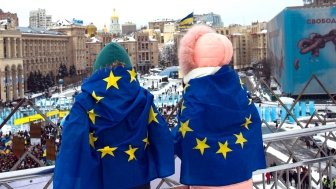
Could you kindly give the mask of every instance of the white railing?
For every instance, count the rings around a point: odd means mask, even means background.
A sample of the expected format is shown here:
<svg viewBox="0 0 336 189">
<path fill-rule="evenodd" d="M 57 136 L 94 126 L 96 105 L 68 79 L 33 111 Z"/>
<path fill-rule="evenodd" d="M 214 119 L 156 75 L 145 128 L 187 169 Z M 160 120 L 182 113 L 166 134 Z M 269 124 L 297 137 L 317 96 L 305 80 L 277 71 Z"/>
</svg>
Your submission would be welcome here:
<svg viewBox="0 0 336 189">
<path fill-rule="evenodd" d="M 254 187 L 266 189 L 266 182 L 264 174 L 271 172 L 275 173 L 272 182 L 272 188 L 289 188 L 289 184 L 284 179 L 280 179 L 282 174 L 287 174 L 286 178 L 288 179 L 288 170 L 294 169 L 298 170 L 298 174 L 300 174 L 300 167 L 307 167 L 308 171 L 304 178 L 309 178 L 309 182 L 308 186 L 304 186 L 305 188 L 320 187 L 322 188 L 322 177 L 326 175 L 331 175 L 334 162 L 335 154 L 328 156 L 302 160 L 294 163 L 288 163 L 266 168 L 267 169 L 258 170 L 254 172 L 254 176 L 259 175 L 261 178 L 254 180 Z M 5 188 L 11 189 L 12 188 L 16 188 L 14 184 L 23 181 L 28 180 L 33 184 L 35 179 L 44 178 L 42 183 L 37 183 L 39 187 L 45 189 L 52 188 L 52 177 L 55 166 L 47 166 L 43 167 L 0 173 L 0 189 Z M 265 134 L 263 136 L 264 143 L 280 141 L 302 137 L 320 133 L 325 133 L 333 131 L 336 131 L 336 125 L 328 125 L 326 126 L 322 126 L 311 128 L 306 128 L 297 130 L 293 130 L 275 133 Z M 178 179 L 166 178 L 152 183 L 152 188 L 162 189 L 165 188 L 175 188 L 181 186 L 178 181 Z M 318 170 L 318 178 L 316 175 L 312 176 L 312 171 L 311 169 L 314 165 Z M 298 184 L 295 188 L 301 188 L 305 184 L 301 181 L 299 176 L 298 179 Z M 32 186 L 31 188 L 36 188 L 36 186 Z"/>
</svg>

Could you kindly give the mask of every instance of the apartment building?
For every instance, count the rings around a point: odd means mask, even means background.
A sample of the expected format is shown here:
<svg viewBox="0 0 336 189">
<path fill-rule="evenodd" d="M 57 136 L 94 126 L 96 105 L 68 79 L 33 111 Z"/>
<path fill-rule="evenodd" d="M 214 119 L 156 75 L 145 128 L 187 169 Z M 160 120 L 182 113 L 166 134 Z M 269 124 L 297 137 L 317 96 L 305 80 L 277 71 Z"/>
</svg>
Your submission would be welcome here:
<svg viewBox="0 0 336 189">
<path fill-rule="evenodd" d="M 114 41 L 122 45 L 125 49 L 128 54 L 133 66 L 137 68 L 138 54 L 138 47 L 137 49 L 138 43 L 134 37 L 130 37 L 126 36 L 120 39 L 116 39 L 118 40 Z"/>
<path fill-rule="evenodd" d="M 232 64 L 233 68 L 237 70 L 241 70 L 246 68 L 251 67 L 250 56 L 250 38 L 248 33 L 234 33 L 230 35 L 229 38 L 231 40 L 233 47 L 233 53 Z"/>
<path fill-rule="evenodd" d="M 46 10 L 45 9 L 41 9 L 39 8 L 38 10 L 34 10 L 30 11 L 29 16 L 29 26 L 31 27 L 47 29 L 48 28 L 51 26 L 52 26 L 52 16 L 46 14 Z"/>
<path fill-rule="evenodd" d="M 18 25 L 19 21 L 16 13 L 4 12 L 1 8 L 0 11 L 0 22 L 1 20 L 7 22 L 4 24 L 0 24 L 1 25 L 2 25 L 6 26 L 6 30 L 7 28 L 10 29 L 15 29 Z M 5 30 L 5 27 L 4 28 Z"/>
<path fill-rule="evenodd" d="M 136 24 L 135 24 L 131 22 L 127 22 L 123 24 L 122 25 L 122 34 L 124 35 L 128 35 L 132 33 L 136 32 Z"/>
<path fill-rule="evenodd" d="M 158 66 L 159 49 L 158 48 L 159 41 L 150 37 L 148 33 L 143 31 L 141 31 L 136 33 L 137 47 L 137 54 L 138 56 L 136 66 L 139 72 L 146 73 L 148 72 L 150 68 Z"/>
<path fill-rule="evenodd" d="M 216 14 L 212 12 L 205 14 L 201 14 L 197 15 L 196 13 L 194 16 L 194 22 L 198 24 L 206 24 L 215 28 L 219 27 L 223 27 L 223 23 L 219 14 Z"/>
<path fill-rule="evenodd" d="M 251 39 L 250 47 L 251 51 L 251 63 L 255 63 L 259 62 L 264 59 L 266 59 L 267 45 L 266 36 L 267 32 L 266 28 L 267 22 L 253 22 L 251 26 L 251 31 L 250 35 Z"/>
<path fill-rule="evenodd" d="M 174 35 L 177 31 L 177 27 L 178 27 L 176 23 L 175 22 L 171 22 L 164 25 L 164 30 L 163 34 L 161 38 L 161 42 L 166 43 L 172 41 L 174 41 Z"/>
<path fill-rule="evenodd" d="M 158 66 L 159 48 L 158 47 L 159 42 L 155 39 L 154 39 L 150 36 L 148 31 L 139 31 L 135 33 L 135 38 L 129 37 L 125 37 L 122 39 L 116 41 L 119 43 L 125 48 L 129 55 L 133 65 L 137 70 L 138 72 L 143 73 L 148 73 L 149 69 L 153 67 Z"/>
<path fill-rule="evenodd" d="M 266 34 L 267 33 L 266 26 L 267 22 L 253 22 L 251 25 L 245 26 L 235 24 L 227 27 L 217 28 L 215 29 L 217 33 L 227 36 L 231 41 L 233 45 L 233 52 L 232 65 L 234 68 L 239 70 L 244 69 L 251 67 L 253 63 L 257 63 L 266 58 L 267 47 Z"/>
<path fill-rule="evenodd" d="M 172 19 L 158 19 L 160 20 L 156 20 L 148 22 L 148 29 L 156 30 L 160 30 L 160 33 L 163 33 L 164 31 L 165 24 L 168 24 L 172 22 L 176 22 Z"/>
</svg>

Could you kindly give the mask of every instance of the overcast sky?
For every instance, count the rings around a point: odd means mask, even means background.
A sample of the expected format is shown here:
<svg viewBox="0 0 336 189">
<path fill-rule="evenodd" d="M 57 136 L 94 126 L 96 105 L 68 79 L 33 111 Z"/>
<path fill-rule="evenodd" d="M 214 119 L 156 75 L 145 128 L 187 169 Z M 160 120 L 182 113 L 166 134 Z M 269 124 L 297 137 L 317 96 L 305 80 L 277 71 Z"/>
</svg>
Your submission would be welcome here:
<svg viewBox="0 0 336 189">
<path fill-rule="evenodd" d="M 114 7 L 116 9 L 119 19 L 120 24 L 130 21 L 137 24 L 137 28 L 141 25 L 147 25 L 148 21 L 167 18 L 174 19 L 180 19 L 192 12 L 195 14 L 203 14 L 213 12 L 220 15 L 225 26 L 235 23 L 236 24 L 248 25 L 253 21 L 268 21 L 286 7 L 291 6 L 302 6 L 302 0 L 164 0 L 101 0 L 82 1 L 74 0 L 1 0 L 0 7 L 4 12 L 10 12 L 18 14 L 20 26 L 29 26 L 29 12 L 39 8 L 46 9 L 46 13 L 52 16 L 52 20 L 56 21 L 60 19 L 66 19 L 71 20 L 74 18 L 83 20 L 85 25 L 93 22 L 100 30 L 105 23 L 108 27 Z"/>
</svg>

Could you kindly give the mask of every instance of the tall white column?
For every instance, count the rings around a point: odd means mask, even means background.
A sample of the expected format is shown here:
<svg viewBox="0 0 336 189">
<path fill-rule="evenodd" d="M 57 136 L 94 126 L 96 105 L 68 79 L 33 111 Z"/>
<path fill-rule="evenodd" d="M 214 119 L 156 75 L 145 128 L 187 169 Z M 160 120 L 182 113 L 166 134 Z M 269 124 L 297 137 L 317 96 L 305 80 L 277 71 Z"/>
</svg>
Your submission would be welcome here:
<svg viewBox="0 0 336 189">
<path fill-rule="evenodd" d="M 0 38 L 0 59 L 4 58 L 4 47 L 3 42 L 4 44 L 4 39 L 2 38 Z"/>
<path fill-rule="evenodd" d="M 5 85 L 5 74 L 1 69 L 0 74 L 0 97 L 2 102 L 5 102 L 6 100 Z"/>
<path fill-rule="evenodd" d="M 12 45 L 13 55 L 12 57 L 15 58 L 17 58 L 17 39 L 15 38 L 13 38 L 13 41 L 11 45 Z"/>
<path fill-rule="evenodd" d="M 18 55 L 21 59 L 23 56 L 23 42 L 22 38 L 19 38 L 18 47 Z"/>
<path fill-rule="evenodd" d="M 13 100 L 16 100 L 18 97 L 18 81 L 17 68 L 14 68 L 16 69 L 12 70 L 12 89 L 13 93 L 12 91 L 12 96 Z"/>
<path fill-rule="evenodd" d="M 12 38 L 8 37 L 6 39 L 6 58 L 11 58 L 11 43 L 10 45 L 11 41 L 11 39 Z"/>
</svg>

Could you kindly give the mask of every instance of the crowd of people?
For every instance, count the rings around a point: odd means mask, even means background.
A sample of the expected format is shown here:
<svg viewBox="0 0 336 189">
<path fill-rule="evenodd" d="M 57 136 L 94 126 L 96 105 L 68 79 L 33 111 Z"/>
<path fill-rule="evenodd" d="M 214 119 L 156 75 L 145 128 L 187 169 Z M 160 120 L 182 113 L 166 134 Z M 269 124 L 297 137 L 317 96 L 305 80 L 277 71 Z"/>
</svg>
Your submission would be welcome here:
<svg viewBox="0 0 336 189">
<path fill-rule="evenodd" d="M 35 140 L 30 137 L 30 133 L 27 131 L 19 131 L 16 133 L 9 132 L 5 134 L 0 131 L 0 172 L 6 172 L 12 170 L 14 166 L 20 158 L 20 155 L 14 153 L 13 148 L 13 138 L 16 137 L 24 139 L 24 152 L 28 152 L 39 160 L 42 162 L 37 162 L 32 158 L 30 156 L 26 156 L 23 160 L 15 169 L 16 170 L 27 169 L 32 168 L 39 167 L 41 163 L 45 165 L 51 162 L 46 160 L 46 140 L 51 139 L 55 141 L 55 146 L 57 150 L 60 145 L 61 140 L 61 136 L 56 136 L 56 129 L 50 124 L 46 124 L 41 131 L 41 138 Z"/>
</svg>

